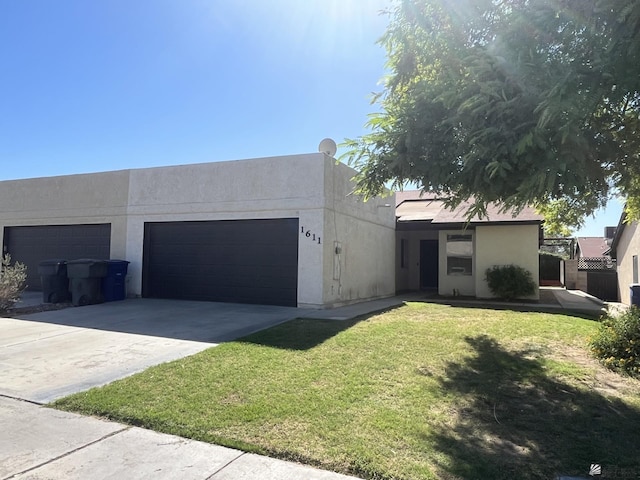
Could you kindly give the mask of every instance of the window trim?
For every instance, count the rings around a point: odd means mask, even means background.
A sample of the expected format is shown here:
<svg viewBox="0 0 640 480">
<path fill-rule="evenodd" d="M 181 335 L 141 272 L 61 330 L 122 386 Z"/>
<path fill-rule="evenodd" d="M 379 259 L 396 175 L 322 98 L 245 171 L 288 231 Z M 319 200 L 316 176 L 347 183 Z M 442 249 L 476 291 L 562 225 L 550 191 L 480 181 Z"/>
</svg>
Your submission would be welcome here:
<svg viewBox="0 0 640 480">
<path fill-rule="evenodd" d="M 446 268 L 447 276 L 462 276 L 466 277 L 474 275 L 474 236 L 472 232 L 467 233 L 445 233 L 445 250 Z M 469 243 L 470 249 L 470 253 L 460 252 L 450 252 L 449 244 L 463 243 Z M 463 260 L 470 262 L 469 263 L 468 269 L 463 267 L 462 271 L 451 271 L 455 268 L 459 270 L 459 266 L 450 265 L 450 259 Z"/>
</svg>

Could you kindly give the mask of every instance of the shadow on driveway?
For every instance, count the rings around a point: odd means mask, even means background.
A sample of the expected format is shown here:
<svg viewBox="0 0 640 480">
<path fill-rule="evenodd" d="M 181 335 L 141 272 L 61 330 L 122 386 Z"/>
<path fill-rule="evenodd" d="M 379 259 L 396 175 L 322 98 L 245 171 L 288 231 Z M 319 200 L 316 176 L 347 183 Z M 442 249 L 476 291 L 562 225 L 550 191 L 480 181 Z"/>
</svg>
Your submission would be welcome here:
<svg viewBox="0 0 640 480">
<path fill-rule="evenodd" d="M 14 318 L 43 323 L 159 337 L 210 343 L 226 342 L 287 321 L 298 317 L 307 310 L 288 307 L 154 299 L 130 299 L 121 301 L 15 316 Z"/>
</svg>

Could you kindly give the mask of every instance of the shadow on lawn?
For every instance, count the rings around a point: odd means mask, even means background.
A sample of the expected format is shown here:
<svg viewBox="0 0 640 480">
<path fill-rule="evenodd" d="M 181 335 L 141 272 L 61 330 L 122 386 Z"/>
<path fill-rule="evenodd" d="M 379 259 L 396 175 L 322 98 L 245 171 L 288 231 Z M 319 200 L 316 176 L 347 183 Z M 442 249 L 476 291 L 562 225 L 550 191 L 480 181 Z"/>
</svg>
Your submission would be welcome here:
<svg viewBox="0 0 640 480">
<path fill-rule="evenodd" d="M 593 390 L 580 389 L 548 375 L 540 352 L 533 350 L 507 351 L 490 337 L 465 338 L 476 354 L 463 363 L 452 363 L 447 366 L 445 378 L 438 379 L 442 388 L 459 398 L 455 425 L 443 427 L 432 434 L 425 434 L 424 439 L 447 458 L 438 465 L 440 476 L 445 478 L 484 479 L 552 479 L 558 474 L 587 476 L 591 463 L 602 465 L 601 479 L 640 479 L 640 411 L 615 398 L 606 397 Z"/>
<path fill-rule="evenodd" d="M 343 321 L 307 319 L 296 319 L 237 340 L 238 342 L 249 343 L 271 347 L 290 350 L 308 350 L 317 346 L 323 343 L 341 332 L 350 328 L 364 318 L 358 318 L 356 319 Z"/>
<path fill-rule="evenodd" d="M 290 350 L 307 350 L 313 348 L 362 321 L 366 321 L 373 316 L 382 314 L 400 308 L 400 306 L 393 306 L 373 313 L 346 320 L 333 320 L 306 318 L 293 320 L 237 340 L 243 342 Z"/>
</svg>

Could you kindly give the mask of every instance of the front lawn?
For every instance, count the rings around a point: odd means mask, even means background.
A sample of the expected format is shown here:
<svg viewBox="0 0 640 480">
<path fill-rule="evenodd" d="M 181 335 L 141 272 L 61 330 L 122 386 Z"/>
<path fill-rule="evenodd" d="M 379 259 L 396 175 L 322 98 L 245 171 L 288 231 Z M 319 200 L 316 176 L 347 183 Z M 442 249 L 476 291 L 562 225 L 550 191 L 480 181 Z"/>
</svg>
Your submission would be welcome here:
<svg viewBox="0 0 640 480">
<path fill-rule="evenodd" d="M 606 471 L 640 471 L 640 382 L 609 373 L 586 355 L 585 339 L 598 325 L 593 321 L 564 315 L 455 307 L 424 303 L 413 303 L 353 322 L 298 320 L 210 349 L 192 357 L 151 368 L 141 374 L 55 402 L 57 408 L 91 414 L 160 431 L 304 463 L 365 478 L 386 479 L 551 479 L 558 473 L 587 475 L 591 463 L 599 463 Z"/>
</svg>

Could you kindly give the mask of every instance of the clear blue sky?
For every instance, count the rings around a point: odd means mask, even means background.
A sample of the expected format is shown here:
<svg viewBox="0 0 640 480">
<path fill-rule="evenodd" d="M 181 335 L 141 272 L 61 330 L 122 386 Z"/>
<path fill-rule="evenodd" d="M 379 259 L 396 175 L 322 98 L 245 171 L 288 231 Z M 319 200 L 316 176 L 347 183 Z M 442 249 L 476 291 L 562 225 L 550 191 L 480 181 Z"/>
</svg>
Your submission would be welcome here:
<svg viewBox="0 0 640 480">
<path fill-rule="evenodd" d="M 320 139 L 330 136 L 338 142 L 363 134 L 367 115 L 376 109 L 370 103 L 371 93 L 379 91 L 385 60 L 384 50 L 374 42 L 383 34 L 387 18 L 378 14 L 390 0 L 45 0 L 4 1 L 0 5 L 0 153 L 1 163 L 0 180 L 315 152 Z M 621 209 L 610 208 L 606 218 L 588 221 L 589 229 L 579 234 L 600 236 L 604 226 L 616 224 Z"/>
</svg>

